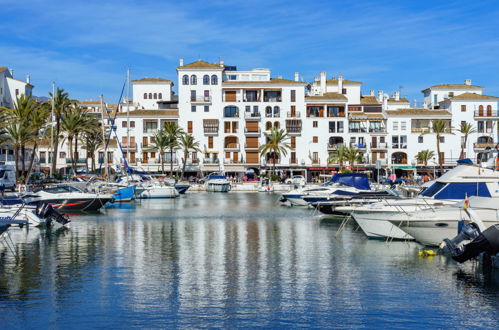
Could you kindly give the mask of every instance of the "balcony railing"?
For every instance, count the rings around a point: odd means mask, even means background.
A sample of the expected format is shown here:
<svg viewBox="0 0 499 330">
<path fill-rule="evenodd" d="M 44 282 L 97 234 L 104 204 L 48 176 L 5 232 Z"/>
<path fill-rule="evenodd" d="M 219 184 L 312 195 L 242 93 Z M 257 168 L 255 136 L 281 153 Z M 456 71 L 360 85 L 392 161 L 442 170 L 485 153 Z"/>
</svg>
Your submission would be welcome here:
<svg viewBox="0 0 499 330">
<path fill-rule="evenodd" d="M 261 117 L 261 113 L 259 112 L 245 112 L 245 118 L 248 119 L 260 119 Z"/>
<path fill-rule="evenodd" d="M 294 112 L 288 111 L 287 113 L 287 117 L 290 118 L 300 118 L 301 116 L 301 115 L 300 111 L 296 111 Z"/>
<path fill-rule="evenodd" d="M 407 143 L 392 143 L 392 149 L 407 149 Z"/>
<path fill-rule="evenodd" d="M 239 113 L 238 111 L 236 112 L 224 112 L 224 117 L 227 118 L 234 118 L 239 117 Z"/>
<path fill-rule="evenodd" d="M 367 132 L 367 128 L 349 128 L 349 133 L 365 133 Z"/>
<path fill-rule="evenodd" d="M 143 129 L 143 133 L 152 133 L 152 134 L 157 132 L 158 128 L 157 127 L 155 128 L 145 128 Z"/>
<path fill-rule="evenodd" d="M 329 133 L 344 133 L 344 129 L 340 128 L 341 129 L 334 129 L 330 128 L 329 131 Z"/>
<path fill-rule="evenodd" d="M 282 101 L 282 97 L 281 96 L 273 97 L 265 97 L 264 95 L 264 102 L 280 102 Z"/>
<path fill-rule="evenodd" d="M 87 158 L 78 158 L 77 160 L 76 158 L 76 163 L 81 164 L 86 164 L 87 162 Z M 71 164 L 72 162 L 71 158 L 66 158 L 66 162 L 67 164 Z"/>
<path fill-rule="evenodd" d="M 254 145 L 256 144 L 250 144 L 246 143 L 245 145 L 245 149 L 258 149 L 259 147 L 259 145 L 258 144 Z"/>
<path fill-rule="evenodd" d="M 320 159 L 312 159 L 312 164 L 316 165 L 319 164 L 320 164 Z"/>
<path fill-rule="evenodd" d="M 136 142 L 122 142 L 121 145 L 123 149 L 136 149 L 137 145 Z"/>
<path fill-rule="evenodd" d="M 350 146 L 351 148 L 366 149 L 366 144 L 350 143 Z"/>
<path fill-rule="evenodd" d="M 498 110 L 482 110 L 484 111 L 479 110 L 475 110 L 474 115 L 476 117 L 487 119 L 485 118 L 490 117 L 494 118 L 499 117 L 499 115 Z"/>
<path fill-rule="evenodd" d="M 480 133 L 486 133 L 488 134 L 493 133 L 494 130 L 491 128 L 478 128 L 477 132 Z"/>
<path fill-rule="evenodd" d="M 292 126 L 286 126 L 286 129 L 287 133 L 292 134 L 301 134 L 302 129 L 301 125 L 300 127 Z"/>
<path fill-rule="evenodd" d="M 370 148 L 373 149 L 388 149 L 388 144 L 386 143 L 372 143 L 371 141 L 370 146 Z"/>
<path fill-rule="evenodd" d="M 385 127 L 381 127 L 377 128 L 369 128 L 369 133 L 387 133 L 387 131 Z"/>
<path fill-rule="evenodd" d="M 219 159 L 214 159 L 207 158 L 203 159 L 203 164 L 219 164 L 220 160 L 219 162 Z"/>
<path fill-rule="evenodd" d="M 193 103 L 211 103 L 211 96 L 198 96 L 194 97 L 191 97 L 190 100 Z"/>
<path fill-rule="evenodd" d="M 430 128 L 428 127 L 416 128 L 418 127 L 413 127 L 412 129 L 411 127 L 411 132 L 414 133 L 430 133 Z"/>
<path fill-rule="evenodd" d="M 474 148 L 477 149 L 484 149 L 488 147 L 492 149 L 498 144 L 493 142 L 489 142 L 487 143 L 474 143 Z"/>
<path fill-rule="evenodd" d="M 248 135 L 260 135 L 261 133 L 261 132 L 260 128 L 256 128 L 256 130 L 254 129 L 249 130 L 248 128 L 245 128 L 245 134 Z"/>
<path fill-rule="evenodd" d="M 329 143 L 328 146 L 328 150 L 330 151 L 334 151 L 338 149 L 342 144 L 343 143 Z"/>
<path fill-rule="evenodd" d="M 266 118 L 279 118 L 280 116 L 280 112 L 266 112 L 265 115 Z"/>
<path fill-rule="evenodd" d="M 239 150 L 239 144 L 237 143 L 229 143 L 224 146 L 224 149 L 229 150 L 229 149 L 232 150 Z"/>
<path fill-rule="evenodd" d="M 218 134 L 218 132 L 219 128 L 217 127 L 204 127 L 204 134 L 207 135 L 214 135 Z"/>
</svg>

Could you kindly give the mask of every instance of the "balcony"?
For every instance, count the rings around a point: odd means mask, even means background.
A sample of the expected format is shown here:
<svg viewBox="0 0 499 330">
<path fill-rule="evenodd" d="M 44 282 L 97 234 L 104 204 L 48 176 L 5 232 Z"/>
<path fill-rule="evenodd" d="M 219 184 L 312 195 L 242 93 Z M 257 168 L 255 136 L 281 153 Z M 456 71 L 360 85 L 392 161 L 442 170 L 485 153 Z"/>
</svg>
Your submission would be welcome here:
<svg viewBox="0 0 499 330">
<path fill-rule="evenodd" d="M 474 117 L 482 120 L 491 119 L 498 119 L 499 117 L 499 115 L 498 110 L 475 110 L 474 113 Z"/>
<path fill-rule="evenodd" d="M 86 164 L 87 162 L 87 158 L 78 158 L 77 160 L 76 158 L 76 163 L 79 164 Z M 66 162 L 67 164 L 71 164 L 72 163 L 72 159 L 68 158 L 66 158 Z"/>
<path fill-rule="evenodd" d="M 207 158 L 203 159 L 203 164 L 210 165 L 218 165 L 220 163 L 219 159 L 216 159 Z"/>
<path fill-rule="evenodd" d="M 259 146 L 258 144 L 253 144 L 249 143 L 251 144 L 246 143 L 245 145 L 245 149 L 248 150 L 258 150 Z"/>
<path fill-rule="evenodd" d="M 366 148 L 366 144 L 364 143 L 360 144 L 356 143 L 350 143 L 350 148 L 357 148 L 361 150 L 365 150 Z"/>
<path fill-rule="evenodd" d="M 192 104 L 211 104 L 211 96 L 198 96 L 194 97 L 191 97 L 190 100 Z"/>
<path fill-rule="evenodd" d="M 228 152 L 235 151 L 239 151 L 240 148 L 239 143 L 229 143 L 224 146 L 224 151 Z"/>
<path fill-rule="evenodd" d="M 293 111 L 295 112 L 288 111 L 287 114 L 287 118 L 300 118 L 301 116 L 301 115 L 300 111 Z"/>
<path fill-rule="evenodd" d="M 237 112 L 224 112 L 224 118 L 239 118 L 239 111 L 235 111 Z"/>
<path fill-rule="evenodd" d="M 245 112 L 245 119 L 248 120 L 260 120 L 261 118 L 261 113 L 259 112 Z"/>
<path fill-rule="evenodd" d="M 388 149 L 388 144 L 386 143 L 370 143 L 370 149 L 375 150 L 384 150 Z"/>
<path fill-rule="evenodd" d="M 122 142 L 121 145 L 123 150 L 127 150 L 132 151 L 137 149 L 137 145 L 136 142 Z"/>
<path fill-rule="evenodd" d="M 155 128 L 145 128 L 143 129 L 143 133 L 154 134 L 157 132 L 158 128 L 157 127 Z"/>
<path fill-rule="evenodd" d="M 301 135 L 302 127 L 300 126 L 288 126 L 287 125 L 286 130 L 289 135 Z"/>
<path fill-rule="evenodd" d="M 493 142 L 489 142 L 487 143 L 474 143 L 474 149 L 477 150 L 482 150 L 487 148 L 494 149 L 497 144 Z"/>
<path fill-rule="evenodd" d="M 218 127 L 204 127 L 204 135 L 207 136 L 214 136 L 218 135 Z"/>
<path fill-rule="evenodd" d="M 349 133 L 365 133 L 367 132 L 367 128 L 349 128 Z"/>
<path fill-rule="evenodd" d="M 481 129 L 480 126 L 477 130 L 478 133 L 492 134 L 494 131 L 491 127 L 485 128 L 482 127 Z"/>
<path fill-rule="evenodd" d="M 342 128 L 337 129 L 329 128 L 329 133 L 344 133 L 344 129 Z"/>
<path fill-rule="evenodd" d="M 416 133 L 425 134 L 430 133 L 430 127 L 424 127 L 420 128 L 415 127 L 411 128 L 411 130 L 412 133 Z"/>
<path fill-rule="evenodd" d="M 312 159 L 312 164 L 315 165 L 319 165 L 320 163 L 320 159 Z"/>
<path fill-rule="evenodd" d="M 378 134 L 386 134 L 387 132 L 386 128 L 384 127 L 372 127 L 374 128 L 369 128 L 369 133 Z"/>
<path fill-rule="evenodd" d="M 334 151 L 338 150 L 338 148 L 343 144 L 339 143 L 328 143 L 328 151 Z"/>
<path fill-rule="evenodd" d="M 392 143 L 392 149 L 407 149 L 407 143 Z"/>
<path fill-rule="evenodd" d="M 245 128 L 245 135 L 248 136 L 259 136 L 261 135 L 261 131 L 260 128 L 257 128 L 257 130 L 253 129 L 251 129 Z"/>
</svg>

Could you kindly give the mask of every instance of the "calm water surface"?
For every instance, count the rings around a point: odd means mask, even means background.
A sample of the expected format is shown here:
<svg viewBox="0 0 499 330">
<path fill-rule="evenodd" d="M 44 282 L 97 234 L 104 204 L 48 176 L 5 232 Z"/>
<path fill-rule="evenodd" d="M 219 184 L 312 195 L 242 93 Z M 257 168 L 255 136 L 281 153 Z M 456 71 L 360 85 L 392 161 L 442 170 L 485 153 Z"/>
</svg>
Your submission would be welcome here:
<svg viewBox="0 0 499 330">
<path fill-rule="evenodd" d="M 369 241 L 352 224 L 338 234 L 339 222 L 315 215 L 309 209 L 278 206 L 277 195 L 232 193 L 188 194 L 176 200 L 151 200 L 109 208 L 100 214 L 73 216 L 71 229 L 45 230 L 32 229 L 28 232 L 12 230 L 11 235 L 18 249 L 18 259 L 8 250 L 0 246 L 0 328 L 121 328 L 125 327 L 170 328 L 257 327 L 441 327 L 480 327 L 497 328 L 499 321 L 499 274 L 485 275 L 471 265 L 460 266 L 444 257 L 417 258 L 417 245 L 400 242 Z"/>
</svg>

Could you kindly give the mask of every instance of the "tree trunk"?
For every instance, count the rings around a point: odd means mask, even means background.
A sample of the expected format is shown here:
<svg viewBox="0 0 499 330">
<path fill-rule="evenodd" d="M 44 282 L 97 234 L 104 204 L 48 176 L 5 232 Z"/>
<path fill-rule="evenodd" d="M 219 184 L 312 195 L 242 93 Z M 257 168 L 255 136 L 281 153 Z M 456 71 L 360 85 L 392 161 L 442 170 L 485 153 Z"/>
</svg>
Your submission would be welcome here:
<svg viewBox="0 0 499 330">
<path fill-rule="evenodd" d="M 54 175 L 56 172 L 57 159 L 58 151 L 58 146 L 60 130 L 60 119 L 57 115 L 58 118 L 56 120 L 56 126 L 54 139 L 53 143 L 54 142 L 52 153 L 52 174 Z"/>
<path fill-rule="evenodd" d="M 78 134 L 76 134 L 75 137 L 75 143 L 74 148 L 75 148 L 74 152 L 75 162 L 74 172 L 76 175 L 76 168 L 78 161 L 79 156 L 78 155 Z"/>
<path fill-rule="evenodd" d="M 275 176 L 276 172 L 275 174 L 276 170 L 276 160 L 275 153 L 272 158 L 273 160 L 273 168 L 272 172 Z M 270 177 L 270 182 L 272 182 L 272 177 Z"/>
<path fill-rule="evenodd" d="M 95 153 L 92 153 L 91 156 L 91 169 L 93 173 L 95 170 Z"/>
<path fill-rule="evenodd" d="M 30 162 L 28 168 L 27 174 L 28 178 L 25 179 L 25 183 L 28 183 L 30 174 L 32 170 L 34 162 L 34 159 L 36 155 L 37 142 L 35 142 L 33 148 L 33 150 L 31 154 Z"/>
<path fill-rule="evenodd" d="M 440 147 L 440 135 L 437 135 L 437 148 L 438 160 L 440 171 L 440 175 L 444 174 L 443 173 L 443 162 L 441 158 Z"/>
<path fill-rule="evenodd" d="M 21 170 L 22 174 L 20 174 L 24 177 L 26 176 L 26 172 L 25 157 L 25 153 L 26 151 L 24 143 L 22 144 L 21 145 L 21 162 L 22 160 L 21 166 Z M 26 183 L 26 179 L 25 177 L 25 181 Z"/>
<path fill-rule="evenodd" d="M 70 158 L 73 169 L 74 171 L 74 161 L 73 144 L 72 137 L 68 137 L 68 142 L 70 157 L 72 158 Z"/>
<path fill-rule="evenodd" d="M 188 151 L 184 151 L 183 165 L 180 179 L 181 181 L 184 177 L 185 173 L 186 163 L 188 155 Z"/>
<path fill-rule="evenodd" d="M 173 176 L 173 148 L 170 148 L 170 176 L 174 177 Z"/>
<path fill-rule="evenodd" d="M 163 176 L 165 174 L 164 167 L 164 152 L 162 151 L 160 151 L 161 163 L 162 172 Z"/>
<path fill-rule="evenodd" d="M 465 157 L 465 153 L 464 151 L 467 145 L 467 142 L 468 136 L 469 135 L 465 134 L 464 139 L 463 146 L 462 144 L 461 150 L 460 159 L 464 159 Z"/>
<path fill-rule="evenodd" d="M 16 145 L 14 151 L 15 164 L 16 178 L 16 182 L 18 177 L 19 178 L 21 176 L 19 170 L 19 163 L 18 165 L 19 159 L 19 146 Z"/>
</svg>

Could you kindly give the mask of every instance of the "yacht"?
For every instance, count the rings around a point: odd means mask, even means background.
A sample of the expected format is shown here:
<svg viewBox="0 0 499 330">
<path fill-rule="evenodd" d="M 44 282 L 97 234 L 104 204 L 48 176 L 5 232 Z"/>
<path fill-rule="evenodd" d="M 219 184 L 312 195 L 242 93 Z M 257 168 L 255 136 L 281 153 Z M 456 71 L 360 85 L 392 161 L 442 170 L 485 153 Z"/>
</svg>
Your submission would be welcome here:
<svg viewBox="0 0 499 330">
<path fill-rule="evenodd" d="M 385 201 L 355 208 L 351 214 L 354 219 L 369 237 L 383 237 L 402 238 L 400 231 L 426 245 L 438 245 L 446 236 L 439 240 L 429 236 L 435 230 L 451 226 L 450 223 L 456 223 L 460 216 L 463 208 L 459 207 L 466 198 L 471 196 L 488 197 L 492 204 L 499 202 L 499 172 L 473 165 L 459 165 L 443 175 L 415 198 L 396 201 Z M 496 217 L 491 211 L 484 208 L 476 208 L 478 212 L 484 221 L 495 221 Z"/>
<path fill-rule="evenodd" d="M 137 195 L 137 198 L 143 199 L 156 198 L 175 198 L 180 195 L 178 191 L 174 186 L 153 180 L 153 181 L 143 184 L 140 188 L 140 194 Z"/>
<path fill-rule="evenodd" d="M 65 226 L 70 223 L 70 219 L 57 212 L 50 204 L 42 203 L 37 206 L 27 205 L 24 202 L 21 198 L 9 199 L 9 201 L 4 204 L 4 200 L 2 197 L 0 209 L 0 227 L 6 230 L 10 227 L 16 225 L 20 227 L 27 226 L 33 226 L 37 227 L 42 226 L 48 226 L 55 222 Z"/>
<path fill-rule="evenodd" d="M 229 192 L 231 189 L 231 184 L 229 180 L 227 180 L 226 176 L 222 174 L 218 173 L 211 173 L 206 177 L 205 182 L 205 187 L 206 191 L 211 192 Z"/>
<path fill-rule="evenodd" d="M 113 194 L 87 193 L 83 192 L 79 189 L 71 186 L 63 185 L 59 185 L 52 187 L 43 189 L 32 193 L 23 197 L 28 204 L 36 205 L 41 204 L 50 204 L 55 209 L 62 212 L 77 211 L 94 211 L 98 210 L 113 199 Z"/>
</svg>

